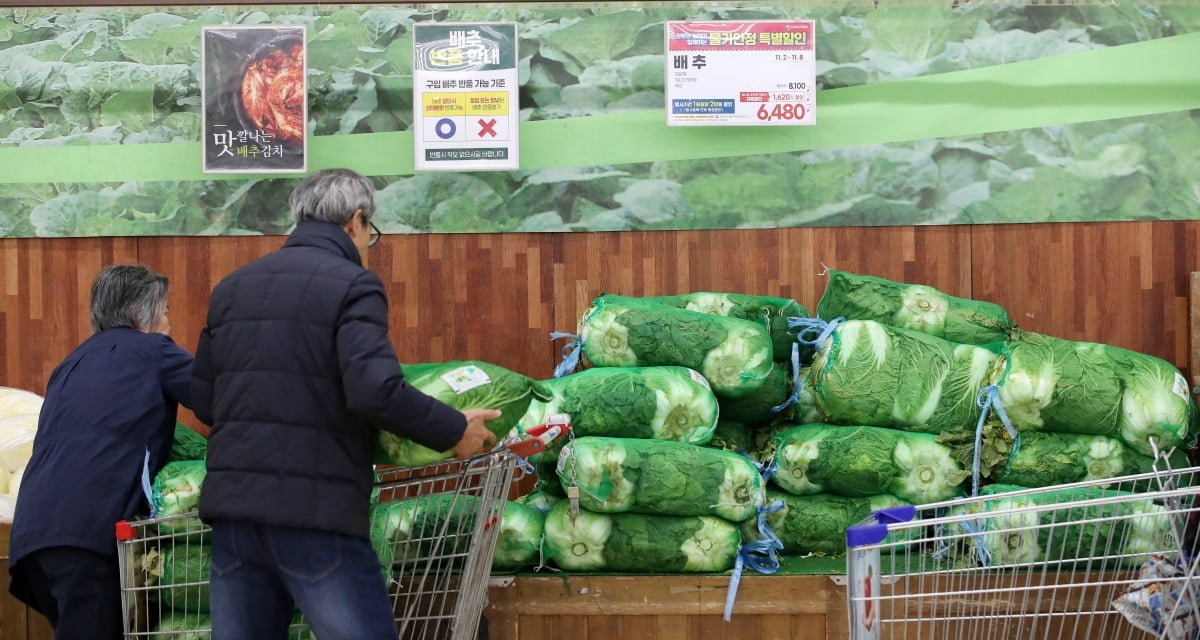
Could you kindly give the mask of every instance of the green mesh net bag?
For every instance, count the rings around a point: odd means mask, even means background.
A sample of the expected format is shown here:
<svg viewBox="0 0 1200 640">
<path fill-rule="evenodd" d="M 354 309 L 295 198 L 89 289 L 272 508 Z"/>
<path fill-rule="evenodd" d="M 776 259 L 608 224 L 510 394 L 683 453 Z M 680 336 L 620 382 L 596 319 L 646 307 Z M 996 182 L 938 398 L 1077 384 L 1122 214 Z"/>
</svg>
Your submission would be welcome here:
<svg viewBox="0 0 1200 640">
<path fill-rule="evenodd" d="M 774 360 L 785 361 L 790 358 L 795 339 L 788 329 L 788 318 L 809 317 L 808 311 L 794 300 L 786 298 L 750 295 L 737 293 L 695 292 L 668 296 L 650 296 L 643 299 L 675 307 L 712 315 L 736 318 L 756 322 L 763 326 L 771 338 Z"/>
<path fill-rule="evenodd" d="M 980 413 L 976 396 L 988 384 L 997 355 L 991 350 L 973 345 L 957 344 L 923 333 L 892 327 L 872 321 L 852 320 L 825 324 L 809 376 L 820 408 L 830 421 L 843 424 L 888 427 L 932 433 L 974 427 Z"/>
<path fill-rule="evenodd" d="M 556 413 L 564 413 L 570 416 L 573 435 L 661 439 L 702 445 L 710 442 L 718 419 L 718 401 L 704 378 L 694 370 L 677 366 L 650 367 L 598 367 L 541 382 L 541 387 L 548 395 L 547 400 L 534 400 L 519 421 L 518 432 L 537 426 Z M 535 462 L 555 462 L 565 438 L 558 438 L 529 459 Z"/>
<path fill-rule="evenodd" d="M 531 401 L 542 393 L 533 379 L 500 366 L 480 361 L 452 361 L 443 363 L 406 364 L 403 368 L 407 382 L 414 387 L 456 409 L 496 409 L 502 412 L 501 416 L 485 424 L 499 438 L 507 435 L 528 408 Z M 380 430 L 377 437 L 375 463 L 412 467 L 429 465 L 452 457 L 452 451 L 435 451 L 396 434 Z"/>
<path fill-rule="evenodd" d="M 874 427 L 815 424 L 788 429 L 775 436 L 775 469 L 770 481 L 795 496 L 827 493 L 851 497 L 867 497 L 882 494 L 890 494 L 917 505 L 953 499 L 969 473 L 953 457 L 949 448 L 934 441 L 934 435 Z"/>
<path fill-rule="evenodd" d="M 1088 487 L 1081 487 L 1019 495 L 1006 495 L 1025 487 L 996 484 L 983 488 L 981 495 L 995 497 L 951 508 L 948 516 L 974 515 L 978 518 L 947 523 L 945 527 L 946 538 L 958 540 L 947 550 L 961 562 L 1000 565 L 1050 562 L 1049 568 L 1069 568 L 1071 560 L 1092 558 L 1099 554 L 1120 558 L 1120 565 L 1128 567 L 1139 566 L 1153 553 L 1169 547 L 1178 548 L 1171 538 L 1171 525 L 1167 508 L 1149 499 L 1138 499 L 1136 493 Z M 959 537 L 963 532 L 974 535 Z"/>
<path fill-rule="evenodd" d="M 612 513 L 627 512 L 687 516 L 712 515 L 736 522 L 752 518 L 763 502 L 763 485 L 761 477 L 753 462 L 741 455 L 705 447 L 666 441 L 617 438 L 583 437 L 562 449 L 557 471 L 564 487 L 574 481 L 580 489 L 580 505 L 594 512 Z"/>
<path fill-rule="evenodd" d="M 571 516 L 567 500 L 555 504 L 547 514 L 545 523 L 544 558 L 566 571 L 610 571 L 636 573 L 722 572 L 733 568 L 742 540 L 738 525 L 720 518 L 709 516 L 677 516 L 625 513 L 603 514 L 581 509 L 576 516 Z"/>
<path fill-rule="evenodd" d="M 1149 439 L 1153 437 L 1160 451 L 1190 443 L 1190 431 L 1195 415 L 1195 406 L 1185 379 L 1174 366 L 1158 358 L 1103 344 L 1072 341 L 1030 332 L 1015 332 L 997 365 L 1001 372 L 998 378 L 999 400 L 1016 430 L 1112 436 L 1118 438 L 1142 455 L 1154 455 Z"/>
<path fill-rule="evenodd" d="M 872 320 L 880 323 L 930 334 L 956 343 L 973 344 L 986 344 L 1004 341 L 1014 326 L 1004 308 L 992 303 L 949 296 L 932 287 L 900 283 L 876 277 L 829 269 L 826 289 L 816 308 L 818 317 L 829 320 L 841 317 L 852 320 Z"/>
<path fill-rule="evenodd" d="M 767 503 L 775 507 L 766 514 L 766 521 L 783 545 L 780 551 L 783 555 L 828 554 L 844 554 L 846 549 L 846 529 L 860 523 L 874 511 L 907 504 L 894 496 L 882 495 L 867 497 L 849 497 L 826 494 L 798 496 L 776 489 L 767 489 Z M 756 540 L 760 537 L 753 520 L 740 525 L 745 540 Z"/>
<path fill-rule="evenodd" d="M 688 367 L 701 373 L 717 395 L 734 398 L 748 395 L 761 387 L 774 366 L 772 338 L 760 324 L 751 321 L 691 311 L 641 299 L 605 294 L 596 299 L 584 315 L 579 332 L 582 353 L 594 367 L 621 367 L 671 365 Z"/>
</svg>

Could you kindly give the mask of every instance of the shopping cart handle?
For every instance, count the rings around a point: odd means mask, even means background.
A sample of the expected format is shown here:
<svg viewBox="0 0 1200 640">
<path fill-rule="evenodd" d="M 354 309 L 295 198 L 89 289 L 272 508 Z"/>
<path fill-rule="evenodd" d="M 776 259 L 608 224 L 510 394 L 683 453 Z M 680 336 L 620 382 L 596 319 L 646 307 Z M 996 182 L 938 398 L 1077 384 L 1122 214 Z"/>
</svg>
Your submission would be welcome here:
<svg viewBox="0 0 1200 640">
<path fill-rule="evenodd" d="M 123 542 L 131 540 L 136 537 L 134 527 L 127 521 L 123 520 L 115 523 L 115 534 L 118 542 Z"/>
<path fill-rule="evenodd" d="M 505 444 L 506 448 L 514 454 L 522 458 L 526 458 L 544 450 L 548 444 L 561 435 L 570 430 L 570 417 L 566 414 L 553 414 L 547 418 L 546 422 L 526 430 L 527 439 Z"/>
</svg>

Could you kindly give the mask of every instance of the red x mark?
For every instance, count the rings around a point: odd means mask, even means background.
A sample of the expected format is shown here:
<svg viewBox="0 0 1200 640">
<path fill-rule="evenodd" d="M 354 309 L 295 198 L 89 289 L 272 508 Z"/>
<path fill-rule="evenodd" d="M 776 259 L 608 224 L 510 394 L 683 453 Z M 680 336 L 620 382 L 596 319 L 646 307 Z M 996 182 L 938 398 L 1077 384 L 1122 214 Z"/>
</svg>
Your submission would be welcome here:
<svg viewBox="0 0 1200 640">
<path fill-rule="evenodd" d="M 481 129 L 478 135 L 482 138 L 485 134 L 489 134 L 495 138 L 497 134 L 494 128 L 498 121 L 494 118 L 487 121 L 479 118 L 478 123 L 480 125 Z"/>
</svg>

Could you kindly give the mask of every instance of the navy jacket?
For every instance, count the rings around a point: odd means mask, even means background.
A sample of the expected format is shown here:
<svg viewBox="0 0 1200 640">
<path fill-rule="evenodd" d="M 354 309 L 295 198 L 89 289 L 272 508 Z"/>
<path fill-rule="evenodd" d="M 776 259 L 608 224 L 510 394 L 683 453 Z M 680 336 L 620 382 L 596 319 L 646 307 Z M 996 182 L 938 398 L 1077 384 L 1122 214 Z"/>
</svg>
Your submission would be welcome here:
<svg viewBox="0 0 1200 640">
<path fill-rule="evenodd" d="M 462 413 L 406 384 L 388 335 L 387 297 L 380 278 L 364 268 L 351 238 L 337 225 L 321 222 L 300 223 L 281 249 L 240 268 L 219 283 L 211 295 L 207 323 L 200 336 L 192 388 L 195 415 L 212 427 L 207 456 L 207 473 L 200 499 L 200 515 L 205 521 L 228 520 L 329 531 L 368 537 L 369 499 L 373 483 L 372 450 L 375 425 L 437 450 L 449 450 L 461 438 L 467 424 Z"/>
<path fill-rule="evenodd" d="M 58 546 L 71 546 L 116 555 L 114 523 L 148 511 L 141 481 L 148 453 L 151 473 L 157 473 L 166 462 L 172 443 L 178 403 L 189 407 L 193 357 L 164 335 L 120 328 L 95 333 L 77 348 L 52 372 L 40 415 L 31 458 L 22 478 L 11 534 L 10 553 L 11 591 L 26 601 L 23 580 L 18 569 L 20 560 L 37 550 Z"/>
</svg>

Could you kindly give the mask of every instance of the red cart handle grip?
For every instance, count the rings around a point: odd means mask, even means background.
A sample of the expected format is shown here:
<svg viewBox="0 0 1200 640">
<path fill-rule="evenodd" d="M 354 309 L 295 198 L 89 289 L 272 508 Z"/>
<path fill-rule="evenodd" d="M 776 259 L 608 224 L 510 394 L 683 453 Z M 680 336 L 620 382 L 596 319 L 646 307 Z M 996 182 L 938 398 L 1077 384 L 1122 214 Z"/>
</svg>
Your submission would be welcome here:
<svg viewBox="0 0 1200 640">
<path fill-rule="evenodd" d="M 136 536 L 134 526 L 127 521 L 123 520 L 115 523 L 115 531 L 117 542 L 124 542 L 134 539 Z"/>
<path fill-rule="evenodd" d="M 570 417 L 566 414 L 553 414 L 547 418 L 545 423 L 533 427 L 525 431 L 526 439 L 506 444 L 506 448 L 514 454 L 522 458 L 526 458 L 544 450 L 549 443 L 570 430 Z"/>
</svg>

